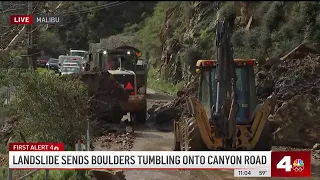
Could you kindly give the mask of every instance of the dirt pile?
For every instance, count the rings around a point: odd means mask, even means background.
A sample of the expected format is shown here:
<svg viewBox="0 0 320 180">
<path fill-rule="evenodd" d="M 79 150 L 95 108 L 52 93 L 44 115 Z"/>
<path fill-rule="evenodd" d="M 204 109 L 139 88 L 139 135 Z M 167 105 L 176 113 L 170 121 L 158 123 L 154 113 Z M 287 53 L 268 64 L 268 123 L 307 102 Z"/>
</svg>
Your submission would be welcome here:
<svg viewBox="0 0 320 180">
<path fill-rule="evenodd" d="M 90 175 L 92 178 L 92 180 L 126 180 L 125 176 L 123 171 L 116 171 L 100 170 L 95 170 L 91 171 Z"/>
<path fill-rule="evenodd" d="M 88 85 L 89 109 L 89 114 L 92 121 L 97 121 L 96 126 L 99 129 L 94 132 L 98 135 L 106 129 L 107 129 L 109 123 L 118 123 L 120 122 L 124 112 L 123 109 L 123 104 L 127 102 L 129 97 L 128 94 L 122 86 L 112 77 L 108 71 L 93 71 L 89 72 L 85 72 L 81 74 L 81 78 L 84 83 Z"/>
<path fill-rule="evenodd" d="M 314 144 L 318 143 L 320 134 L 319 130 L 320 126 L 320 56 L 313 54 L 309 54 L 305 56 L 297 58 L 289 58 L 282 60 L 274 60 L 261 67 L 258 76 L 258 86 L 257 90 L 260 98 L 263 99 L 274 91 L 277 97 L 277 103 L 274 115 L 270 115 L 269 120 L 273 123 L 274 137 L 274 144 L 277 145 L 312 148 Z"/>
<path fill-rule="evenodd" d="M 116 150 L 122 150 L 126 151 L 130 150 L 133 146 L 134 140 L 135 138 L 133 134 L 127 133 L 108 133 L 108 134 L 96 138 L 95 140 L 97 147 L 99 144 L 99 147 L 94 148 L 97 149 L 104 149 L 116 148 Z"/>
</svg>

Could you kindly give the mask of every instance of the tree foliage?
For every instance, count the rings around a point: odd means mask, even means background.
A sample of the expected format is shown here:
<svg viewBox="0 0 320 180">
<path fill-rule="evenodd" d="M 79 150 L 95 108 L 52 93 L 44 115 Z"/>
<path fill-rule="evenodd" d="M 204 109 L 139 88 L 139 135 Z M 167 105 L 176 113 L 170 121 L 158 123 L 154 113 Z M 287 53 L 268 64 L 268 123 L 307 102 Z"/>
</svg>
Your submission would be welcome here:
<svg viewBox="0 0 320 180">
<path fill-rule="evenodd" d="M 166 2 L 159 2 L 154 9 L 153 15 L 145 20 L 138 32 L 138 37 L 142 44 L 142 48 L 145 49 L 150 50 L 155 48 L 159 48 L 161 45 L 160 39 L 159 38 L 160 30 L 163 26 L 165 22 L 166 10 L 167 12 L 168 8 L 172 6 L 172 3 Z"/>
<path fill-rule="evenodd" d="M 89 42 L 99 42 L 101 38 L 106 38 L 110 36 L 122 33 L 125 27 L 128 27 L 141 22 L 153 11 L 153 7 L 156 2 L 131 2 L 113 6 L 114 7 L 107 7 L 110 2 L 102 1 L 104 2 L 98 1 L 82 1 L 84 2 L 78 1 L 80 2 L 72 2 L 72 5 L 67 7 L 64 11 L 65 15 L 63 16 L 64 20 L 64 25 L 58 28 L 58 33 L 61 40 L 66 46 L 67 48 L 71 48 L 88 49 Z M 102 6 L 106 3 L 105 7 L 87 12 L 79 11 L 81 10 L 96 7 Z M 70 14 L 66 12 L 75 12 Z"/>
<path fill-rule="evenodd" d="M 44 2 L 33 2 L 32 14 L 48 15 L 53 14 L 61 14 L 63 18 L 63 24 L 60 26 L 50 25 L 42 29 L 38 37 L 35 37 L 34 43 L 38 45 L 45 53 L 45 55 L 56 57 L 61 54 L 65 54 L 70 48 L 79 49 L 84 49 L 88 50 L 89 43 L 94 42 L 99 42 L 100 38 L 106 38 L 110 36 L 122 33 L 124 28 L 142 22 L 151 13 L 156 2 L 139 2 L 135 3 L 131 2 L 124 3 L 104 1 L 72 1 L 68 2 L 54 1 L 46 1 Z M 0 50 L 5 49 L 23 26 L 11 25 L 9 23 L 10 15 L 15 14 L 27 14 L 28 2 L 17 1 L 19 2 L 1 2 L 0 5 L 0 35 Z M 26 39 L 28 32 L 24 31 L 22 35 L 23 37 L 18 44 L 22 46 L 26 47 L 27 43 Z M 8 59 L 8 55 L 4 56 L 0 56 L 0 59 Z"/>
<path fill-rule="evenodd" d="M 253 57 L 258 58 L 259 56 L 270 57 L 278 56 L 290 50 L 302 42 L 306 42 L 318 44 L 319 42 L 319 23 L 317 23 L 318 14 L 320 13 L 320 3 L 318 2 L 305 1 L 301 2 L 288 2 L 279 1 L 275 2 L 261 2 L 253 12 L 253 16 L 254 26 L 248 31 L 244 31 L 244 27 L 237 27 L 236 31 L 233 37 L 237 55 L 245 58 Z"/>
<path fill-rule="evenodd" d="M 38 46 L 42 48 L 41 49 L 45 54 L 54 57 L 58 57 L 58 56 L 63 54 L 67 54 L 67 48 L 59 38 L 55 38 L 59 35 L 55 32 L 54 32 L 42 30 L 43 31 L 40 31 L 38 40 L 37 41 Z"/>
</svg>

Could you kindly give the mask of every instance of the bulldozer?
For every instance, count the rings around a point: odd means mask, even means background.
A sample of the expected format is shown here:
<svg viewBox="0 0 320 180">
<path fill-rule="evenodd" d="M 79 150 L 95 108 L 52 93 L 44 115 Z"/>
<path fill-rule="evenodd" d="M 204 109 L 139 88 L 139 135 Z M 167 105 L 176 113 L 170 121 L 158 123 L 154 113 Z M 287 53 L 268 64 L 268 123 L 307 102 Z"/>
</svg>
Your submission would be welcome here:
<svg viewBox="0 0 320 180">
<path fill-rule="evenodd" d="M 216 60 L 198 60 L 196 64 L 196 72 L 200 74 L 200 79 L 197 97 L 185 96 L 188 115 L 179 119 L 174 122 L 174 150 L 179 151 L 225 150 L 271 150 L 272 146 L 272 137 L 271 128 L 267 119 L 274 109 L 275 103 L 275 96 L 271 95 L 263 102 L 259 102 L 256 92 L 255 86 L 254 67 L 256 63 L 255 59 L 233 59 L 233 49 L 230 38 L 231 34 L 231 28 L 226 20 L 219 20 L 216 29 Z"/>
<path fill-rule="evenodd" d="M 139 50 L 131 46 L 122 46 L 115 48 L 118 50 L 124 51 L 130 56 L 131 54 L 131 59 L 129 56 L 130 61 L 134 62 L 133 63 L 133 66 L 124 67 L 127 69 L 131 69 L 136 75 L 137 85 L 137 89 L 139 90 L 140 94 L 145 94 L 146 96 L 147 84 L 148 71 L 149 67 L 148 64 L 149 56 L 149 52 L 145 52 L 145 56 L 143 59 L 142 54 L 143 53 Z"/>
<path fill-rule="evenodd" d="M 100 50 L 96 52 L 89 52 L 88 61 L 88 66 L 90 67 L 85 70 L 91 71 L 94 70 L 107 70 L 116 81 L 121 84 L 123 88 L 127 91 L 129 95 L 129 99 L 127 103 L 121 104 L 123 109 L 125 113 L 122 120 L 129 121 L 131 126 L 134 121 L 141 123 L 145 123 L 147 114 L 146 89 L 146 80 L 147 75 L 145 72 L 137 77 L 136 70 L 136 65 L 140 55 L 135 50 L 122 47 L 117 49 L 107 50 Z"/>
</svg>

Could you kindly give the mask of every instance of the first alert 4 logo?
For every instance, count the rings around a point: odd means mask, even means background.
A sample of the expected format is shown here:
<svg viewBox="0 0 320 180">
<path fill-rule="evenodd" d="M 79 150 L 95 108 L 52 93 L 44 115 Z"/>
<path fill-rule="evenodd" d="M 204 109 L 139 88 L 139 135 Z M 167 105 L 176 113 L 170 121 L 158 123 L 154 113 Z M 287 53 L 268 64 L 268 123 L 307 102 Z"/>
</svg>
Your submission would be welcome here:
<svg viewBox="0 0 320 180">
<path fill-rule="evenodd" d="M 162 165 L 173 165 L 172 168 L 181 168 L 190 167 L 191 164 L 199 167 L 212 168 L 212 165 L 216 165 L 218 169 L 219 168 L 232 168 L 233 165 L 237 165 L 237 167 L 242 167 L 242 165 L 250 166 L 263 165 L 267 165 L 268 161 L 267 156 L 263 155 L 259 156 L 255 155 L 191 155 L 141 155 L 138 154 L 134 155 L 100 155 L 99 151 L 95 151 L 87 155 L 63 155 L 61 152 L 61 155 L 22 155 L 12 156 L 12 161 L 13 165 L 24 165 L 24 167 L 29 166 L 34 168 L 36 167 L 31 165 L 92 165 L 87 168 L 94 168 L 94 165 L 117 165 L 118 168 L 125 167 L 120 165 L 139 165 L 143 165 L 144 168 L 153 168 L 162 167 Z M 131 169 L 133 167 L 127 166 Z M 80 166 L 83 168 L 86 166 Z"/>
<path fill-rule="evenodd" d="M 41 144 L 24 144 L 22 145 L 13 145 L 13 146 L 12 150 L 15 151 L 42 151 L 55 150 L 59 150 L 59 147 L 55 146 L 56 145 L 52 145 L 46 144 L 47 145 Z"/>
</svg>

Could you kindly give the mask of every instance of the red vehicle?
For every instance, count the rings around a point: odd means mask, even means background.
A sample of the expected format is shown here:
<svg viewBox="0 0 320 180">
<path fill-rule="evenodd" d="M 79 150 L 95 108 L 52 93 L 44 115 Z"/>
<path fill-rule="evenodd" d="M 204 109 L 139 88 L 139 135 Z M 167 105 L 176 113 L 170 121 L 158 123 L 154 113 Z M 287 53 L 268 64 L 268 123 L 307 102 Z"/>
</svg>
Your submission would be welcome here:
<svg viewBox="0 0 320 180">
<path fill-rule="evenodd" d="M 40 67 L 45 67 L 48 62 L 50 58 L 51 57 L 45 56 L 41 56 L 43 57 L 38 57 L 37 60 L 37 66 Z"/>
</svg>

